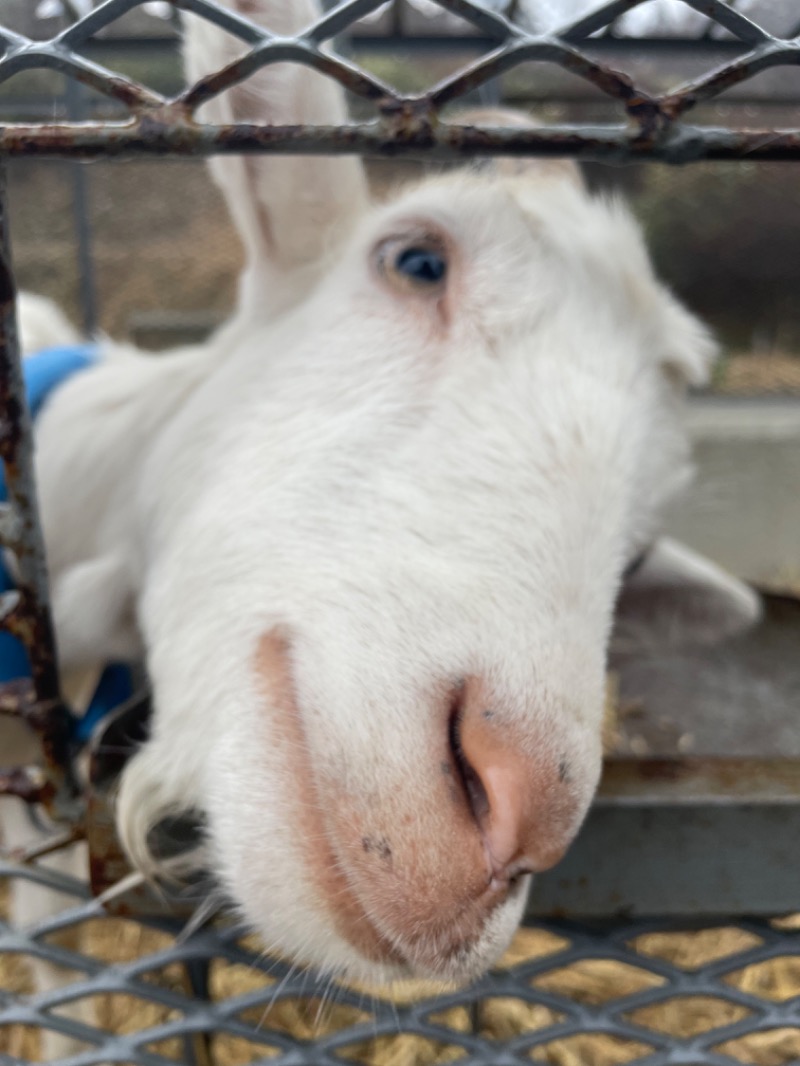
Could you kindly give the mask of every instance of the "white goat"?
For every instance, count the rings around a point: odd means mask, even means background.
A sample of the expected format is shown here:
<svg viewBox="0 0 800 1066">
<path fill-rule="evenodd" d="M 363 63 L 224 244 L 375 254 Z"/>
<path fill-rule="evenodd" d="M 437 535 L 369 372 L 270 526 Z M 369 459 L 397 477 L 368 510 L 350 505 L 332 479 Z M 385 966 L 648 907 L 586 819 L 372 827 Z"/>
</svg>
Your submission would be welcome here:
<svg viewBox="0 0 800 1066">
<path fill-rule="evenodd" d="M 688 444 L 680 419 L 685 385 L 705 381 L 714 348 L 705 330 L 654 278 L 637 226 L 620 205 L 590 197 L 571 166 L 496 163 L 432 178 L 372 207 L 359 160 L 256 157 L 211 162 L 248 252 L 238 313 L 208 344 L 156 359 L 110 345 L 107 359 L 61 386 L 38 423 L 38 472 L 60 650 L 65 669 L 145 656 L 156 698 L 152 737 L 128 766 L 119 793 L 119 832 L 134 862 L 152 871 L 147 833 L 165 815 L 194 808 L 206 819 L 209 861 L 234 901 L 270 946 L 331 970 L 377 980 L 407 973 L 468 980 L 486 969 L 507 945 L 522 915 L 530 874 L 555 864 L 575 836 L 599 780 L 605 655 L 618 600 L 633 631 L 665 621 L 685 638 L 715 639 L 753 621 L 759 607 L 750 591 L 682 548 L 656 541 L 663 508 L 689 477 Z M 303 68 L 274 66 L 205 106 L 208 120 L 336 124 L 346 119 L 339 86 Z M 228 6 L 284 35 L 304 28 L 317 14 L 313 0 L 230 0 Z M 195 79 L 234 59 L 241 45 L 194 17 L 188 31 L 188 72 Z M 620 597 L 623 574 L 646 554 Z"/>
</svg>

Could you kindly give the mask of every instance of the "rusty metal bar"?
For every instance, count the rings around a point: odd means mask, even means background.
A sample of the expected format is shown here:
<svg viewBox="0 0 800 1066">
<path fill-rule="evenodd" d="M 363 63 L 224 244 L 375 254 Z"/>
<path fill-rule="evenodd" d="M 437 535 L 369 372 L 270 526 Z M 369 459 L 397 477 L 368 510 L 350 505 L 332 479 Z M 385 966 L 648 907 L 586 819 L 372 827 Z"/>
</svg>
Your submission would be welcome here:
<svg viewBox="0 0 800 1066">
<path fill-rule="evenodd" d="M 30 804 L 51 803 L 54 797 L 54 789 L 43 770 L 39 767 L 33 766 L 25 767 L 15 766 L 7 768 L 0 767 L 0 797 L 7 795 L 20 799 Z"/>
<path fill-rule="evenodd" d="M 20 359 L 16 315 L 16 293 L 8 226 L 5 167 L 0 167 L 0 457 L 3 463 L 9 504 L 4 525 L 12 527 L 14 535 L 3 543 L 15 553 L 19 592 L 7 593 L 4 598 L 9 609 L 0 620 L 0 625 L 24 642 L 31 668 L 33 704 L 22 698 L 18 687 L 9 694 L 40 738 L 48 767 L 47 780 L 40 780 L 38 773 L 25 770 L 3 774 L 0 790 L 36 803 L 60 795 L 65 809 L 76 792 L 69 757 L 70 718 L 61 698 L 54 632 L 49 607 L 48 579 L 34 474 L 32 426 L 26 400 Z"/>
<path fill-rule="evenodd" d="M 156 107 L 164 103 L 164 98 L 133 82 L 115 75 L 89 60 L 74 54 L 58 43 L 40 44 L 24 40 L 22 44 L 10 48 L 0 62 L 0 84 L 21 71 L 33 69 L 53 69 L 84 83 L 130 108 Z"/>
<path fill-rule="evenodd" d="M 7 683 L 0 686 L 0 716 L 19 717 L 24 718 L 35 707 L 36 695 L 32 684 L 29 679 L 21 679 L 17 681 Z M 6 544 L 9 542 L 0 536 L 0 543 Z"/>
<path fill-rule="evenodd" d="M 727 128 L 678 125 L 656 134 L 629 127 L 557 125 L 531 130 L 512 128 L 495 129 L 433 122 L 430 115 L 411 108 L 381 122 L 342 127 L 274 126 L 241 125 L 216 127 L 197 124 L 172 110 L 147 115 L 126 124 L 101 123 L 40 125 L 8 125 L 0 128 L 0 153 L 10 157 L 125 158 L 168 155 L 181 156 L 269 152 L 315 155 L 361 154 L 390 157 L 423 155 L 435 159 L 461 159 L 477 155 L 570 156 L 610 163 L 622 163 L 649 160 L 680 164 L 704 160 L 800 160 L 800 129 L 731 130 Z"/>
<path fill-rule="evenodd" d="M 85 83 L 128 107 L 132 114 L 128 123 L 9 124 L 0 129 L 0 155 L 49 155 L 88 159 L 107 154 L 117 157 L 153 154 L 205 155 L 214 153 L 266 151 L 317 154 L 422 155 L 452 159 L 476 154 L 563 155 L 614 163 L 651 159 L 672 163 L 733 159 L 800 159 L 800 128 L 741 130 L 680 123 L 685 112 L 772 67 L 800 65 L 800 40 L 777 38 L 722 0 L 685 0 L 686 4 L 729 31 L 746 52 L 663 95 L 652 96 L 629 77 L 587 53 L 593 44 L 591 36 L 645 0 L 616 0 L 550 34 L 533 35 L 500 14 L 466 0 L 437 0 L 442 9 L 467 21 L 496 48 L 464 66 L 423 96 L 404 96 L 362 68 L 323 48 L 324 43 L 379 7 L 380 0 L 350 0 L 335 7 L 294 38 L 277 38 L 245 17 L 217 7 L 209 0 L 177 0 L 175 6 L 207 19 L 238 38 L 250 49 L 240 58 L 171 100 L 72 51 L 121 15 L 141 5 L 142 0 L 108 0 L 51 41 L 36 42 L 12 31 L 0 31 L 7 49 L 0 61 L 0 83 L 21 70 L 47 66 Z M 442 122 L 439 109 L 523 62 L 542 62 L 568 70 L 620 104 L 620 121 L 594 127 L 552 126 L 533 131 L 461 128 Z M 309 126 L 216 128 L 194 124 L 190 114 L 210 97 L 243 81 L 268 64 L 288 61 L 308 65 L 378 107 L 378 121 L 333 129 Z"/>
<path fill-rule="evenodd" d="M 701 78 L 680 87 L 659 102 L 671 117 L 676 117 L 698 104 L 715 98 L 725 91 L 765 70 L 782 65 L 800 65 L 800 46 L 787 48 L 774 42 L 760 46 L 749 53 L 717 68 Z"/>
<path fill-rule="evenodd" d="M 675 757 L 611 758 L 606 760 L 596 803 L 599 807 L 623 807 L 633 803 L 650 807 L 700 804 L 720 806 L 743 803 L 758 806 L 800 805 L 800 758 L 728 757 Z"/>
</svg>

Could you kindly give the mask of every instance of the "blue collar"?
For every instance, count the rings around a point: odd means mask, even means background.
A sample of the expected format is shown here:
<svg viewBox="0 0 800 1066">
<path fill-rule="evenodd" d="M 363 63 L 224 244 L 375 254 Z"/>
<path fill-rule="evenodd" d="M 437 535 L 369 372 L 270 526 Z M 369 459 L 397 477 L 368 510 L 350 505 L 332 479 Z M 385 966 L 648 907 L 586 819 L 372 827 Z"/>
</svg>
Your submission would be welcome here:
<svg viewBox="0 0 800 1066">
<path fill-rule="evenodd" d="M 37 418 L 53 392 L 75 374 L 96 364 L 99 357 L 96 346 L 85 344 L 47 349 L 26 358 L 23 363 L 27 403 L 33 420 Z M 73 734 L 76 744 L 81 745 L 88 741 L 95 724 L 131 695 L 132 687 L 129 667 L 119 664 L 113 664 L 105 668 L 85 715 L 75 721 Z M 0 683 L 30 676 L 30 666 L 24 646 L 8 633 L 0 632 Z M 11 590 L 14 584 L 4 565 L 0 550 L 0 593 Z M 0 502 L 6 502 L 7 492 L 1 464 L 0 465 Z"/>
</svg>

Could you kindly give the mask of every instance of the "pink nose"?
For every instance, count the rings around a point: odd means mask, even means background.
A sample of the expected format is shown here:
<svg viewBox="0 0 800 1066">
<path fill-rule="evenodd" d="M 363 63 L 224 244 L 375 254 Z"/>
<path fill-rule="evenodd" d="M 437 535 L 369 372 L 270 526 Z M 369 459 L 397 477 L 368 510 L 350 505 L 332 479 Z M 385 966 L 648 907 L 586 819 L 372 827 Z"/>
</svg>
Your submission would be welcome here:
<svg viewBox="0 0 800 1066">
<path fill-rule="evenodd" d="M 503 883 L 523 873 L 544 871 L 560 861 L 571 839 L 574 807 L 565 761 L 544 743 L 538 744 L 528 728 L 524 729 L 493 705 L 485 683 L 479 678 L 471 678 L 464 685 L 450 725 L 451 749 L 473 817 L 479 827 L 495 884 Z"/>
</svg>

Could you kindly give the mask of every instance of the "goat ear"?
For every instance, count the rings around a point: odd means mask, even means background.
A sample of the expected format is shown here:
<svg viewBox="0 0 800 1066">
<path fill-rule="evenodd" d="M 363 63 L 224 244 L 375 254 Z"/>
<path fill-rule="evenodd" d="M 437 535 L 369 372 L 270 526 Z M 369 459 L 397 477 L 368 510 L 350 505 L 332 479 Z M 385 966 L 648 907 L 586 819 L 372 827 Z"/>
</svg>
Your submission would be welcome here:
<svg viewBox="0 0 800 1066">
<path fill-rule="evenodd" d="M 613 644 L 621 650 L 629 650 L 638 646 L 669 645 L 674 646 L 692 643 L 713 644 L 744 631 L 757 622 L 761 613 L 760 599 L 753 589 L 684 545 L 667 538 L 659 538 L 625 581 L 618 601 Z"/>
<path fill-rule="evenodd" d="M 718 345 L 708 328 L 694 315 L 685 308 L 668 292 L 664 291 L 661 306 L 660 333 L 663 340 L 662 361 L 667 370 L 676 377 L 681 385 L 702 386 L 708 383 L 712 367 L 718 355 Z"/>
<path fill-rule="evenodd" d="M 320 272 L 322 254 L 333 249 L 368 203 L 363 167 L 358 159 L 347 157 L 310 159 L 297 156 L 254 155 L 214 157 L 210 163 L 212 174 L 222 191 L 245 246 L 248 264 L 243 279 L 243 297 L 261 311 L 273 312 L 299 299 Z M 280 64 L 264 67 L 244 82 L 210 100 L 197 111 L 201 120 L 219 125 L 236 123 L 338 125 L 347 121 L 342 87 L 305 66 Z M 184 51 L 187 76 L 191 85 L 233 62 L 247 51 L 247 46 L 201 17 L 187 15 Z M 221 5 L 279 35 L 293 36 L 312 24 L 320 14 L 315 0 L 223 0 Z"/>
</svg>

